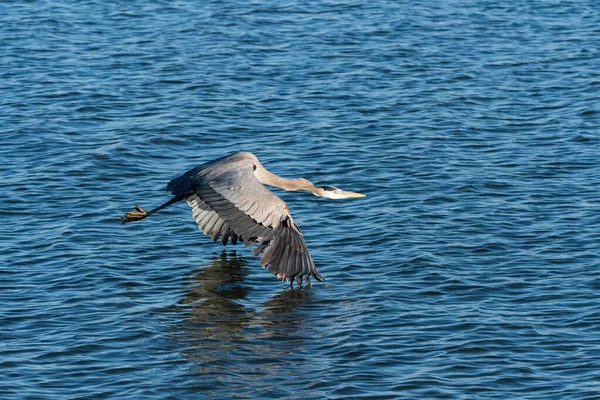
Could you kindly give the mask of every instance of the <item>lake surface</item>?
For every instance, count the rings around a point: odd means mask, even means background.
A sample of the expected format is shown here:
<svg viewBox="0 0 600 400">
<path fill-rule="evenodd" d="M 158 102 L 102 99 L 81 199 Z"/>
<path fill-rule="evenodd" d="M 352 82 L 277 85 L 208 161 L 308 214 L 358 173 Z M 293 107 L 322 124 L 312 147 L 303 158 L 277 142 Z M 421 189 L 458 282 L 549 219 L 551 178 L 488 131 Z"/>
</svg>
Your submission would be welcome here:
<svg viewBox="0 0 600 400">
<path fill-rule="evenodd" d="M 0 2 L 0 399 L 116 398 L 127 399 L 256 398 L 325 399 L 600 399 L 600 7 L 593 1 L 276 1 L 90 1 Z M 148 209 L 169 200 L 164 184 L 191 167 L 235 151 L 252 151 L 271 172 L 366 193 L 366 198 L 338 201 L 274 189 L 287 203 L 326 282 L 291 290 L 264 270 L 248 248 L 216 245 L 197 230 L 188 206 L 181 202 L 140 223 L 120 225 L 120 216 L 137 204 Z"/>
</svg>

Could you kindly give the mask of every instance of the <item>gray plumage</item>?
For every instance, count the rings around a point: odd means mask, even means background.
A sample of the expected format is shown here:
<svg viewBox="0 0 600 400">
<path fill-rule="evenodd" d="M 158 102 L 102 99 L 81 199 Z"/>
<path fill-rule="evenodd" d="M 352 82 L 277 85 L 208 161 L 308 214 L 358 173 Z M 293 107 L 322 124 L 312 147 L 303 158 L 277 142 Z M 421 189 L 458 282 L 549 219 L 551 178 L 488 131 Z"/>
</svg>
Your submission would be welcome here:
<svg viewBox="0 0 600 400">
<path fill-rule="evenodd" d="M 238 240 L 246 245 L 259 244 L 252 254 L 262 255 L 260 264 L 282 280 L 297 280 L 300 284 L 305 277 L 308 283 L 311 276 L 320 281 L 323 280 L 310 255 L 302 234 L 293 219 L 285 202 L 270 191 L 263 184 L 273 185 L 288 190 L 306 190 L 316 195 L 333 198 L 362 197 L 363 195 L 351 192 L 345 192 L 333 187 L 318 188 L 304 178 L 292 179 L 282 178 L 267 171 L 253 154 L 244 152 L 232 154 L 194 168 L 169 182 L 166 189 L 175 197 L 168 202 L 149 212 L 137 207 L 137 212 L 127 213 L 123 218 L 123 223 L 140 220 L 179 200 L 185 200 L 192 209 L 192 215 L 201 231 L 215 242 L 219 240 L 224 246 L 229 242 L 236 244 Z"/>
<path fill-rule="evenodd" d="M 238 239 L 249 245 L 257 243 L 260 245 L 253 254 L 258 255 L 262 252 L 261 264 L 273 274 L 283 279 L 311 276 L 318 280 L 323 280 L 312 260 L 303 237 L 291 216 L 285 202 L 263 186 L 254 174 L 259 165 L 258 159 L 252 153 L 237 153 L 199 166 L 170 181 L 166 188 L 175 196 L 184 196 L 188 204 L 192 207 L 194 218 L 200 229 L 215 242 L 220 239 L 224 245 L 229 237 L 234 243 Z"/>
</svg>

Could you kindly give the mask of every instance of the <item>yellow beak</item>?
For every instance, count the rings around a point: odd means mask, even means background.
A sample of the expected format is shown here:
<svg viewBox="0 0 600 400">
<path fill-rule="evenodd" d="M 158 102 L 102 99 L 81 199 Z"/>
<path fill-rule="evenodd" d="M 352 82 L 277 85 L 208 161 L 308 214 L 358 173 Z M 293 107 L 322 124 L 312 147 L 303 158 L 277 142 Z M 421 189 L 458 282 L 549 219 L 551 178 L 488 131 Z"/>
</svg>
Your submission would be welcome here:
<svg viewBox="0 0 600 400">
<path fill-rule="evenodd" d="M 361 193 L 345 191 L 344 192 L 343 190 L 341 194 L 346 197 L 352 197 L 356 198 L 365 197 L 366 195 Z"/>
</svg>

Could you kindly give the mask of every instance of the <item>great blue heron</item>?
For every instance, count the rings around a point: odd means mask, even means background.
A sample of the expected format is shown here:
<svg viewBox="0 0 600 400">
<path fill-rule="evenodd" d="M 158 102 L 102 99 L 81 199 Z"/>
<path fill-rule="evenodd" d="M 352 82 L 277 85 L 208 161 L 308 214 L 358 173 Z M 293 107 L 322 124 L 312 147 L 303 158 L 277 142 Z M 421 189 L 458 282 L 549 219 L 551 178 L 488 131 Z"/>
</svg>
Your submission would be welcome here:
<svg viewBox="0 0 600 400">
<path fill-rule="evenodd" d="M 286 179 L 278 176 L 265 169 L 254 154 L 246 152 L 240 152 L 203 164 L 170 181 L 166 187 L 174 197 L 165 203 L 148 212 L 136 205 L 136 212 L 127 212 L 122 218 L 122 224 L 141 220 L 170 205 L 184 199 L 192 208 L 194 218 L 200 229 L 215 242 L 219 239 L 224 246 L 229 240 L 235 245 L 239 239 L 247 246 L 256 243 L 260 245 L 251 252 L 257 256 L 264 250 L 260 263 L 279 279 L 289 281 L 292 288 L 294 279 L 301 285 L 304 276 L 309 285 L 311 276 L 320 281 L 324 280 L 316 269 L 300 230 L 294 222 L 285 202 L 262 185 L 264 184 L 278 187 L 288 191 L 306 190 L 318 196 L 336 199 L 365 196 L 363 194 L 345 191 L 331 186 L 317 187 L 304 178 Z"/>
</svg>

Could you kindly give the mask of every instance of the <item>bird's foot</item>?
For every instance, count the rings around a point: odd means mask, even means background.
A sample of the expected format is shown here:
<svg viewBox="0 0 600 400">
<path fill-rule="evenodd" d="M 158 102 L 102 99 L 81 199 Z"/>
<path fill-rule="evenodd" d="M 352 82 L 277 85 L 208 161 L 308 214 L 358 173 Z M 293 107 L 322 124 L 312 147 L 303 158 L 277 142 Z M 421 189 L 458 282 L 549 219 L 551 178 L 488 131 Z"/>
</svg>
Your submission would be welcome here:
<svg viewBox="0 0 600 400">
<path fill-rule="evenodd" d="M 135 206 L 136 211 L 134 212 L 128 212 L 123 216 L 121 218 L 121 223 L 124 224 L 129 222 L 136 221 L 146 218 L 149 214 L 139 206 Z"/>
</svg>

